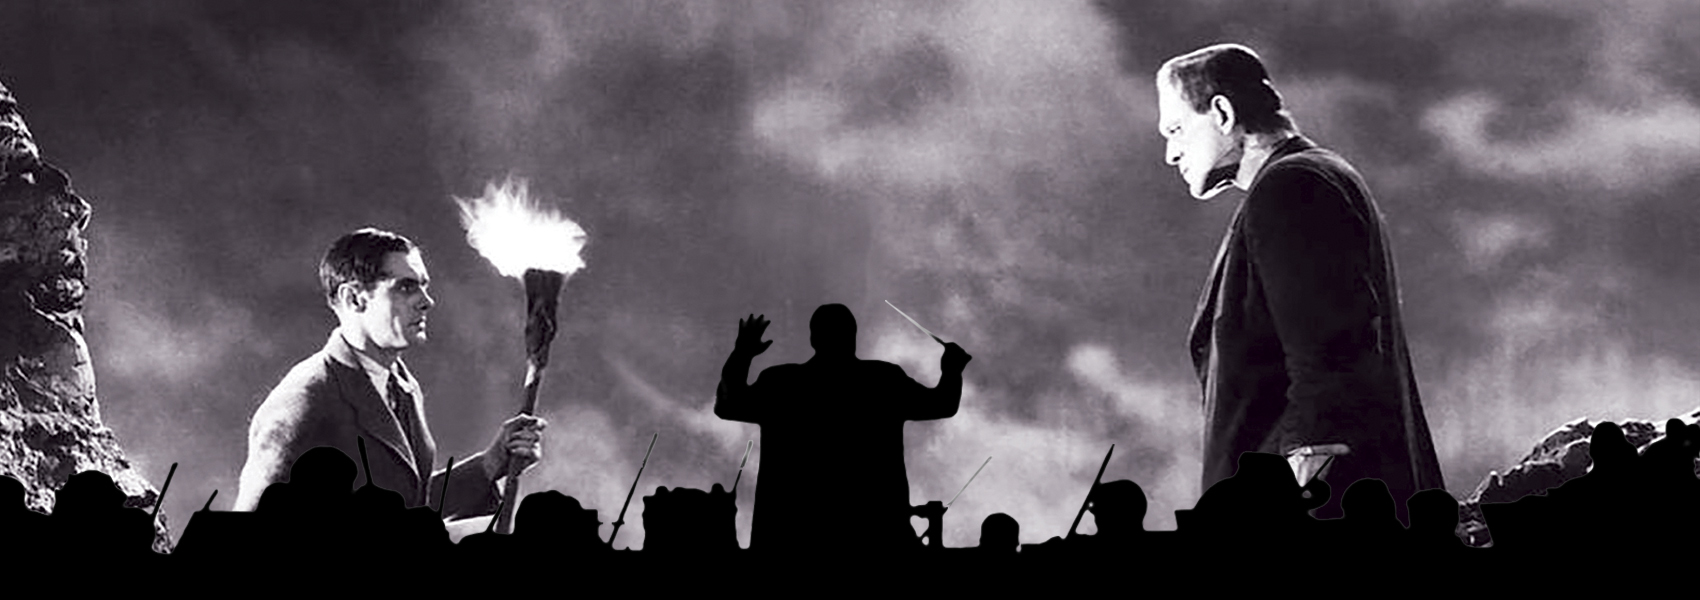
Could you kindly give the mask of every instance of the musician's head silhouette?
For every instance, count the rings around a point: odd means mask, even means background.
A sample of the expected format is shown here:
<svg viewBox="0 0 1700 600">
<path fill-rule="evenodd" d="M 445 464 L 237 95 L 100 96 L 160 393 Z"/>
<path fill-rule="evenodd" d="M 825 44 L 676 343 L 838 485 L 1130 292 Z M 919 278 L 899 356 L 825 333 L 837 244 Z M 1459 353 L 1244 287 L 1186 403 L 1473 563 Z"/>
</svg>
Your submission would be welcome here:
<svg viewBox="0 0 1700 600">
<path fill-rule="evenodd" d="M 1633 466 L 1637 456 L 1634 446 L 1628 442 L 1622 430 L 1616 423 L 1605 422 L 1596 426 L 1590 439 L 1589 449 L 1594 468 L 1610 472 Z"/>
<path fill-rule="evenodd" d="M 1019 548 L 1019 523 L 1012 517 L 1004 513 L 994 513 L 983 520 L 979 546 L 982 549 L 1000 552 L 1016 552 Z"/>
<path fill-rule="evenodd" d="M 1147 500 L 1142 488 L 1136 483 L 1130 480 L 1118 480 L 1103 483 L 1093 492 L 1089 510 L 1093 513 L 1099 534 L 1119 535 L 1130 532 L 1143 531 L 1143 522 L 1147 509 Z"/>
<path fill-rule="evenodd" d="M 298 499 L 313 503 L 346 500 L 352 491 L 358 470 L 353 460 L 341 450 L 328 446 L 320 446 L 308 450 L 292 465 L 289 482 L 291 491 Z"/>
<path fill-rule="evenodd" d="M 1256 496 L 1278 504 L 1285 504 L 1292 500 L 1299 498 L 1302 490 L 1291 468 L 1284 457 L 1275 454 L 1255 452 L 1245 452 L 1240 455 L 1239 467 L 1232 479 L 1242 480 L 1246 490 Z"/>
<path fill-rule="evenodd" d="M 1395 502 L 1387 485 L 1380 479 L 1366 478 L 1357 481 L 1348 486 L 1341 499 L 1341 506 L 1344 518 L 1350 522 L 1361 525 L 1381 527 L 1396 522 Z"/>
<path fill-rule="evenodd" d="M 587 538 L 598 541 L 597 532 L 601 523 L 595 510 L 583 508 L 578 500 L 554 490 L 530 493 L 523 499 L 515 513 L 515 535 L 527 537 L 545 537 L 569 539 L 576 542 Z"/>
<path fill-rule="evenodd" d="M 1692 452 L 1700 447 L 1699 440 L 1694 439 L 1695 432 L 1700 431 L 1700 424 L 1689 425 L 1680 418 L 1669 418 L 1666 423 L 1664 440 L 1671 443 L 1687 452 Z"/>
<path fill-rule="evenodd" d="M 57 493 L 53 515 L 69 517 L 111 512 L 121 509 L 126 496 L 108 475 L 98 471 L 84 471 L 71 476 Z"/>
<path fill-rule="evenodd" d="M 841 304 L 826 304 L 816 310 L 810 320 L 810 343 L 818 356 L 833 358 L 853 357 L 855 355 L 857 326 L 855 318 L 847 307 Z"/>
<path fill-rule="evenodd" d="M 1700 440 L 1695 439 L 1697 428 L 1686 424 L 1681 418 L 1667 419 L 1665 436 L 1653 442 L 1643 451 L 1642 462 L 1648 466 L 1648 474 L 1663 479 L 1678 478 L 1690 478 L 1694 476 L 1693 464 L 1697 454 L 1700 453 Z"/>
<path fill-rule="evenodd" d="M 1244 452 L 1239 457 L 1238 468 L 1234 475 L 1218 482 L 1204 492 L 1194 509 L 1198 514 L 1190 517 L 1191 521 L 1204 528 L 1224 531 L 1238 531 L 1247 528 L 1282 527 L 1292 524 L 1293 519 L 1309 518 L 1307 512 L 1327 501 L 1328 495 L 1319 478 L 1314 478 L 1309 486 L 1300 486 L 1292 469 L 1284 457 L 1272 453 Z M 1305 498 L 1306 491 L 1311 492 L 1311 497 Z"/>
</svg>

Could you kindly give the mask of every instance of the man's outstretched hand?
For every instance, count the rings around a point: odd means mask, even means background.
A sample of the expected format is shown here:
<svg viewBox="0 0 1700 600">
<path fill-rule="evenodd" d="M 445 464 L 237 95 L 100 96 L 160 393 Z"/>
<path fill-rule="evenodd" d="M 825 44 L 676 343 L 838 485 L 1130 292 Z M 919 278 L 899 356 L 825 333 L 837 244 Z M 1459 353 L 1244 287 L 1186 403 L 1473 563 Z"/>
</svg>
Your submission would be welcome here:
<svg viewBox="0 0 1700 600">
<path fill-rule="evenodd" d="M 954 343 L 947 343 L 945 346 L 945 352 L 941 359 L 941 366 L 943 371 L 951 373 L 960 373 L 964 370 L 966 365 L 972 360 L 972 356 L 967 353 L 958 345 Z"/>
<path fill-rule="evenodd" d="M 764 342 L 761 338 L 770 322 L 765 319 L 764 315 L 752 315 L 745 319 L 740 319 L 735 345 L 734 354 L 749 357 L 754 357 L 764 352 L 772 343 L 771 339 Z"/>
</svg>

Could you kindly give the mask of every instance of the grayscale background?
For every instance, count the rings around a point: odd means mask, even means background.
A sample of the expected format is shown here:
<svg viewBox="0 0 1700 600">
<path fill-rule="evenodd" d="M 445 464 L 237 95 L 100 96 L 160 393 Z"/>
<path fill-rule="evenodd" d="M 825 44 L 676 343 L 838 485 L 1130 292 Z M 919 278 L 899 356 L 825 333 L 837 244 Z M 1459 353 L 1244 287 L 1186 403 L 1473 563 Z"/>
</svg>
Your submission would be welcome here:
<svg viewBox="0 0 1700 600">
<path fill-rule="evenodd" d="M 0 77 L 14 92 L 43 152 L 93 205 L 87 328 L 105 421 L 155 484 L 179 461 L 165 512 L 180 526 L 215 488 L 220 509 L 234 500 L 250 412 L 292 365 L 321 347 L 335 322 L 317 290 L 315 263 L 335 236 L 368 224 L 397 230 L 423 245 L 437 299 L 427 347 L 406 354 L 426 389 L 428 418 L 444 458 L 480 450 L 517 406 L 523 367 L 523 293 L 468 247 L 453 202 L 512 172 L 586 228 L 585 268 L 567 281 L 553 363 L 542 391 L 546 461 L 523 484 L 576 496 L 612 523 L 652 433 L 661 434 L 616 547 L 642 547 L 642 499 L 657 487 L 729 485 L 754 427 L 717 420 L 711 413 L 714 388 L 742 315 L 767 314 L 774 344 L 754 368 L 808 359 L 807 317 L 821 303 L 847 303 L 860 320 L 860 356 L 897 362 L 925 385 L 937 382 L 941 349 L 883 304 L 887 299 L 974 355 L 959 416 L 906 427 L 911 501 L 948 500 L 987 456 L 996 457 L 946 517 L 946 546 L 975 546 L 982 518 L 996 511 L 1015 516 L 1026 544 L 1065 533 L 1109 444 L 1118 445 L 1104 479 L 1134 479 L 1152 499 L 1146 527 L 1165 530 L 1199 496 L 1199 392 L 1184 345 L 1192 310 L 1238 194 L 1199 204 L 1162 160 L 1152 76 L 1163 59 L 1218 41 L 1242 41 L 1261 52 L 1303 131 L 1362 170 L 1390 223 L 1417 376 L 1449 488 L 1460 496 L 1570 418 L 1665 418 L 1700 405 L 1700 240 L 1694 191 L 1700 172 L 1700 4 L 1685 1 L 1127 2 L 1105 9 L 1080 1 L 605 1 L 79 2 L 10 0 L 0 5 Z M 758 440 L 739 498 L 739 539 L 744 544 L 763 450 Z"/>
</svg>

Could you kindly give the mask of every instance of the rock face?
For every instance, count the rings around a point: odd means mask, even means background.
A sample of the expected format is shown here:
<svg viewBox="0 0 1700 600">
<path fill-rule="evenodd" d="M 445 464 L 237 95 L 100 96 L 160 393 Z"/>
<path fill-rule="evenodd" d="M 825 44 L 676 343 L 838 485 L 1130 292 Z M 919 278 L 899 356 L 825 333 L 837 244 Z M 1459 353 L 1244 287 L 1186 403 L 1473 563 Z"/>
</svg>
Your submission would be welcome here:
<svg viewBox="0 0 1700 600">
<path fill-rule="evenodd" d="M 56 491 L 75 473 L 92 469 L 108 474 L 127 496 L 126 506 L 151 509 L 159 500 L 158 491 L 130 466 L 112 431 L 101 423 L 90 356 L 84 339 L 81 312 L 86 291 L 85 242 L 81 235 L 89 220 L 91 207 L 72 190 L 66 174 L 42 160 L 11 93 L 0 83 L 0 472 L 24 482 L 29 507 L 44 513 L 51 511 Z M 162 514 L 156 528 L 155 551 L 169 552 L 170 538 Z"/>
<path fill-rule="evenodd" d="M 1478 485 L 1474 493 L 1461 504 L 1460 529 L 1466 543 L 1479 548 L 1492 541 L 1479 505 L 1486 503 L 1510 503 L 1529 495 L 1543 495 L 1569 480 L 1586 474 L 1592 464 L 1589 448 L 1595 425 L 1583 418 L 1565 424 L 1549 434 L 1524 457 L 1504 473 L 1493 472 Z M 1649 444 L 1663 437 L 1664 419 L 1654 422 L 1636 419 L 1613 421 L 1620 426 L 1628 442 L 1636 448 L 1638 453 L 1644 452 Z M 1689 425 L 1700 421 L 1700 409 L 1687 415 L 1677 417 Z M 1696 475 L 1700 478 L 1700 461 L 1696 461 Z"/>
</svg>

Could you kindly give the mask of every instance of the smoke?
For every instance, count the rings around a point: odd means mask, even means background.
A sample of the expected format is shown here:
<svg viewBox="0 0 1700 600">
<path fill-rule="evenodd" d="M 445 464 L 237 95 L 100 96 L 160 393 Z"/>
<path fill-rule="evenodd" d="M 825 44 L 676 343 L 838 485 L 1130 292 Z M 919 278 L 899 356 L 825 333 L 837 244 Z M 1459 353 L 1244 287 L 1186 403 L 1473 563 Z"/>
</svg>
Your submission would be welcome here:
<svg viewBox="0 0 1700 600">
<path fill-rule="evenodd" d="M 648 443 L 628 436 L 616 435 L 612 418 L 606 412 L 590 406 L 575 404 L 541 412 L 549 424 L 545 431 L 543 461 L 521 479 L 521 496 L 552 489 L 575 498 L 586 508 L 597 510 L 599 519 L 604 525 L 601 529 L 602 540 L 613 533 L 612 528 L 630 481 L 623 481 L 621 470 L 609 467 L 625 463 L 626 452 L 624 446 Z M 629 510 L 617 547 L 636 546 L 632 542 L 641 530 L 641 510 L 634 514 Z"/>
<path fill-rule="evenodd" d="M 1596 190 L 1628 191 L 1661 187 L 1688 175 L 1700 154 L 1700 109 L 1688 101 L 1668 97 L 1644 99 L 1644 105 L 1630 107 L 1575 105 L 1560 109 L 1559 119 L 1568 123 L 1559 130 L 1529 141 L 1495 141 L 1486 131 L 1497 112 L 1518 110 L 1493 97 L 1482 93 L 1466 93 L 1429 109 L 1424 123 L 1443 140 L 1460 165 L 1484 175 L 1516 181 L 1583 185 Z"/>
<path fill-rule="evenodd" d="M 479 8 L 421 35 L 424 60 L 439 65 L 442 135 L 472 144 L 472 160 L 538 169 L 540 179 L 604 192 L 584 199 L 589 222 L 696 237 L 679 219 L 695 213 L 713 219 L 715 204 L 738 203 L 724 226 L 756 247 L 747 255 L 735 244 L 713 250 L 721 262 L 754 261 L 775 277 L 744 275 L 698 261 L 698 282 L 722 278 L 787 299 L 768 361 L 801 361 L 799 338 L 778 335 L 819 302 L 846 302 L 873 324 L 892 317 L 877 302 L 891 293 L 930 314 L 988 364 L 1017 357 L 1032 339 L 991 334 L 1026 315 L 1064 324 L 1075 315 L 1056 283 L 1114 276 L 1116 270 L 1076 261 L 1087 228 L 1070 208 L 1093 209 L 1090 188 L 1123 157 L 1124 141 L 1092 134 L 1110 128 L 1144 132 L 1153 107 L 1118 73 L 1109 26 L 1086 3 L 1047 8 L 1020 3 L 946 5 L 906 2 L 795 5 L 761 9 L 746 25 L 731 26 L 753 3 L 695 3 L 687 13 L 669 13 L 658 4 L 627 7 L 603 3 L 569 11 L 528 3 L 506 13 Z M 654 422 L 665 431 L 652 471 L 657 478 L 702 479 L 696 468 L 731 469 L 755 427 L 716 425 L 707 406 L 724 350 L 677 344 L 678 337 L 708 341 L 704 325 L 759 308 L 732 304 L 717 314 L 695 307 L 662 304 L 646 298 L 623 299 L 610 322 L 605 405 L 630 429 Z M 994 424 L 1037 440 L 1068 435 L 1059 422 L 1032 422 L 1000 412 L 1061 404 L 1077 415 L 1090 413 L 1076 381 L 1048 382 L 1046 373 L 1066 372 L 1065 346 L 1036 355 L 1041 362 L 1017 376 L 971 381 L 963 415 L 948 423 Z M 911 479 L 918 493 L 933 494 L 939 482 L 964 475 L 933 471 L 938 435 L 978 454 L 1000 430 L 911 425 Z M 1096 451 L 1083 451 L 1070 469 L 1047 463 L 1026 469 L 1033 491 L 1085 486 Z M 729 146 L 729 167 L 761 176 L 712 177 L 707 187 L 727 189 L 719 198 L 700 197 L 703 155 Z M 946 543 L 971 545 L 981 512 L 966 499 L 952 517 Z M 1031 519 L 1067 512 L 1073 500 L 1047 496 L 1015 499 Z M 617 238 L 596 265 L 603 273 L 654 268 L 620 256 Z M 683 67 L 730 70 L 728 82 L 702 81 Z M 936 348 L 930 366 L 906 365 L 923 382 L 937 381 Z M 799 252 L 813 253 L 789 263 L 753 255 Z M 802 290 L 765 281 L 803 274 Z M 1075 424 L 1109 423 L 1099 437 L 1112 435 L 1116 420 L 1074 418 Z M 869 359 L 902 357 L 877 341 Z M 691 316 L 673 327 L 656 326 L 682 309 Z M 616 113 L 589 87 L 625 102 Z M 988 478 L 982 498 L 1004 497 Z M 697 452 L 669 449 L 669 436 Z M 785 48 L 789 61 L 763 58 Z M 476 172 L 457 162 L 448 173 Z M 1099 377 L 1099 387 L 1127 385 Z M 722 101 L 742 108 L 717 110 Z"/>
<path fill-rule="evenodd" d="M 654 464 L 654 469 L 645 473 L 648 485 L 640 485 L 639 490 L 647 496 L 659 487 L 685 487 L 707 490 L 717 483 L 727 490 L 731 490 L 746 441 L 758 439 L 758 427 L 720 419 L 712 413 L 712 396 L 698 398 L 697 402 L 686 402 L 670 396 L 645 379 L 624 359 L 611 357 L 607 360 L 622 381 L 616 392 L 622 400 L 636 404 L 649 413 L 648 418 L 665 428 L 658 439 L 658 446 L 664 440 L 669 448 L 684 448 L 684 452 L 668 452 L 675 460 Z M 759 471 L 760 453 L 758 448 L 751 448 L 749 463 L 739 481 L 740 497 L 750 499 L 739 502 L 735 525 L 742 545 L 748 546 L 748 534 L 753 505 L 753 485 L 746 487 L 744 482 L 755 483 Z M 695 457 L 695 460 L 677 460 L 682 457 Z M 728 456 L 734 457 L 729 462 L 723 459 Z M 641 454 L 631 458 L 641 459 Z"/>
<path fill-rule="evenodd" d="M 1023 525 L 1022 540 L 1032 543 L 1065 534 L 1110 444 L 1118 445 L 1103 480 L 1132 479 L 1144 488 L 1151 505 L 1145 525 L 1153 529 L 1174 529 L 1173 509 L 1190 507 L 1197 494 L 1200 459 L 1196 451 L 1201 422 L 1190 387 L 1142 383 L 1156 378 L 1147 373 L 1129 373 L 1107 346 L 1081 343 L 1044 369 L 1069 376 L 1027 390 L 997 384 L 994 378 L 973 375 L 983 357 L 977 355 L 966 373 L 961 410 L 951 419 L 909 424 L 906 436 L 912 502 L 948 501 L 960 490 L 963 494 L 945 521 L 944 543 L 953 547 L 977 545 L 981 520 L 995 512 L 1008 513 Z M 924 385 L 936 382 L 940 376 L 940 346 L 904 323 L 890 323 L 871 332 L 877 337 L 871 356 L 897 363 Z M 986 455 L 994 459 L 966 491 L 961 487 Z M 1089 518 L 1081 523 L 1084 534 L 1096 531 Z M 1031 408 L 1031 414 L 1011 410 L 1011 406 Z"/>
<path fill-rule="evenodd" d="M 1075 347 L 1068 360 L 1069 371 L 1086 384 L 1090 390 L 1109 395 L 1113 402 L 1112 414 L 1128 420 L 1134 428 L 1128 455 L 1134 466 L 1131 478 L 1145 489 L 1149 507 L 1146 523 L 1147 528 L 1169 530 L 1175 527 L 1173 510 L 1189 508 L 1200 492 L 1198 474 L 1202 468 L 1202 458 L 1198 446 L 1203 424 L 1193 386 L 1175 385 L 1160 386 L 1142 382 L 1157 379 L 1147 372 L 1129 376 L 1109 349 L 1098 344 Z"/>
<path fill-rule="evenodd" d="M 1539 219 L 1515 214 L 1486 214 L 1462 212 L 1454 220 L 1453 224 L 1457 231 L 1465 265 L 1470 271 L 1477 273 L 1489 273 L 1502 266 L 1505 261 L 1516 254 L 1543 250 L 1551 243 L 1552 233 L 1551 227 Z"/>
</svg>

